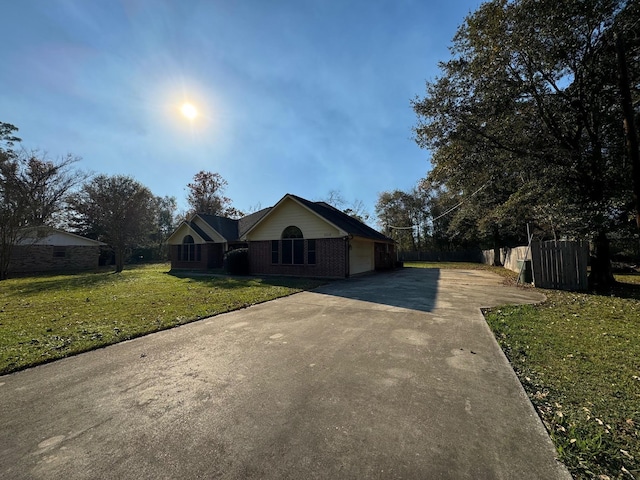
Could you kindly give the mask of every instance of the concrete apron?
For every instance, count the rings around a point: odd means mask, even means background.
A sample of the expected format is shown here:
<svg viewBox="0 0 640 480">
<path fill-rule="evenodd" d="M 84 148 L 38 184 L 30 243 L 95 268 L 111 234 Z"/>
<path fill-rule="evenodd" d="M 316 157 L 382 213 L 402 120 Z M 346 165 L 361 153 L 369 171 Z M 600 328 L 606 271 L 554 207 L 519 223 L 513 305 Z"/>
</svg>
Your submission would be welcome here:
<svg viewBox="0 0 640 480">
<path fill-rule="evenodd" d="M 397 272 L 337 282 L 322 288 L 184 326 L 0 378 L 0 478 L 142 478 L 307 479 L 311 478 L 498 479 L 563 479 L 571 477 L 557 461 L 550 439 L 481 315 L 478 307 L 541 301 L 544 296 L 532 290 L 502 287 L 498 276 L 478 271 L 404 269 Z"/>
</svg>

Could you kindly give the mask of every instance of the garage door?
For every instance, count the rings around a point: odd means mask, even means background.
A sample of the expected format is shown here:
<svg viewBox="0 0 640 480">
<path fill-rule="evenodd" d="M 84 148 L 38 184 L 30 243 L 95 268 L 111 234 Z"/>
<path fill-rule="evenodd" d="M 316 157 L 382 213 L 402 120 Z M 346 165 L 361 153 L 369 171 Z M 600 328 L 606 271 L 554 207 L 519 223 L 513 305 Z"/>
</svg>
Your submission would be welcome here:
<svg viewBox="0 0 640 480">
<path fill-rule="evenodd" d="M 349 253 L 350 265 L 350 275 L 354 275 L 374 270 L 374 243 L 364 241 L 352 240 L 350 244 L 351 248 Z"/>
</svg>

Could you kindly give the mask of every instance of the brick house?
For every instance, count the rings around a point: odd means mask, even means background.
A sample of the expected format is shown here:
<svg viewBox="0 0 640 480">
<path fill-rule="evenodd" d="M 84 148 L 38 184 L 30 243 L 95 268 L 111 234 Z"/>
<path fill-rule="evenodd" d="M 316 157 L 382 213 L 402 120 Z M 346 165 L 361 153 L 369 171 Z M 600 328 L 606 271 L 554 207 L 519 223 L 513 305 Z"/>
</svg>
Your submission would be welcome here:
<svg viewBox="0 0 640 480">
<path fill-rule="evenodd" d="M 45 232 L 41 232 L 37 235 L 26 234 L 21 239 L 12 249 L 9 270 L 10 274 L 31 273 L 37 273 L 51 271 L 79 271 L 96 269 L 99 264 L 100 249 L 107 245 L 101 242 L 57 229 L 49 229 Z"/>
<path fill-rule="evenodd" d="M 395 246 L 394 241 L 354 218 L 323 202 L 313 202 L 288 193 L 273 207 L 262 210 L 239 220 L 233 220 L 197 214 L 181 224 L 170 238 L 172 268 L 206 269 L 221 265 L 223 253 L 237 246 L 247 246 L 249 251 L 250 270 L 252 274 L 342 278 L 377 270 L 393 268 L 395 264 Z"/>
<path fill-rule="evenodd" d="M 230 219 L 224 217 L 197 213 L 192 215 L 180 224 L 167 240 L 171 262 L 171 269 L 205 270 L 218 268 L 222 267 L 224 255 L 227 251 L 236 248 L 247 247 L 247 243 L 240 241 L 241 236 L 257 221 L 268 212 L 268 208 L 239 219 Z"/>
</svg>

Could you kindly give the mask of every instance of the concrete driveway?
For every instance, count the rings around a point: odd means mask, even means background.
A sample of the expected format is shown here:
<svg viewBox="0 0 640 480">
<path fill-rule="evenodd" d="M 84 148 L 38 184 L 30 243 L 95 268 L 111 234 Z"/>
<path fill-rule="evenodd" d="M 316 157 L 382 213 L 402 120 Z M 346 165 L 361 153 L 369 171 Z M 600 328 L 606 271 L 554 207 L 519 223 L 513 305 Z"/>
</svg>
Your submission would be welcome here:
<svg viewBox="0 0 640 480">
<path fill-rule="evenodd" d="M 550 440 L 479 311 L 480 306 L 541 301 L 542 295 L 532 290 L 503 287 L 498 276 L 478 271 L 404 269 L 398 272 L 336 282 L 323 288 L 201 321 L 0 378 L 0 479 L 91 479 L 102 478 L 165 479 L 310 479 L 314 478 L 391 479 L 570 479 L 565 469 L 557 463 Z"/>
</svg>

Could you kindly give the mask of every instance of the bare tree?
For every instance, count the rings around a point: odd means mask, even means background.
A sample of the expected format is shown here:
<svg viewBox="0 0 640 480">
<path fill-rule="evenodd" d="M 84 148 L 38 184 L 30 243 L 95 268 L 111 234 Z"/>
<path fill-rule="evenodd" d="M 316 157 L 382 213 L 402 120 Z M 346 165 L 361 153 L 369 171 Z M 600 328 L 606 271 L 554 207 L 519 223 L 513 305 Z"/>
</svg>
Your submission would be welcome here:
<svg viewBox="0 0 640 480">
<path fill-rule="evenodd" d="M 341 191 L 336 189 L 333 189 L 328 192 L 327 196 L 323 201 L 328 204 L 329 204 L 342 211 L 348 215 L 366 224 L 371 218 L 371 217 L 363 201 L 358 199 L 351 202 L 348 202 L 344 197 Z"/>
<path fill-rule="evenodd" d="M 66 206 L 67 197 L 71 190 L 86 178 L 85 174 L 74 169 L 73 165 L 80 159 L 69 155 L 58 161 L 51 161 L 37 152 L 17 151 L 13 149 L 14 143 L 21 141 L 13 134 L 18 130 L 14 125 L 0 122 L 0 280 L 7 279 L 13 247 L 28 237 L 36 237 L 45 231 L 37 227 L 57 225 Z"/>
</svg>

